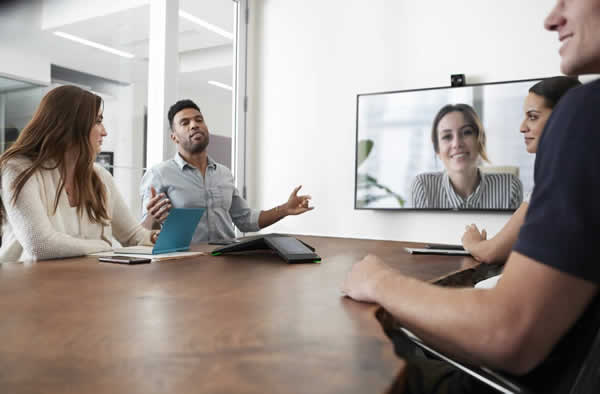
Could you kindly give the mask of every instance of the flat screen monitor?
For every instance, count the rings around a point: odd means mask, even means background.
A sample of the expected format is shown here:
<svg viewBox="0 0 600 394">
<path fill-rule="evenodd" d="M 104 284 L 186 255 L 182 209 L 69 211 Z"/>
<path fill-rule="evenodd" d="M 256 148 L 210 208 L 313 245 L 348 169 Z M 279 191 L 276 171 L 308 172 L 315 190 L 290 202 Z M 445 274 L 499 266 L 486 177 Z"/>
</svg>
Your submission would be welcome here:
<svg viewBox="0 0 600 394">
<path fill-rule="evenodd" d="M 355 209 L 397 210 L 402 209 L 511 211 L 517 208 L 523 199 L 533 188 L 533 172 L 535 155 L 527 152 L 524 138 L 520 130 L 524 115 L 524 101 L 530 88 L 542 79 L 532 79 L 457 86 L 362 94 L 357 94 L 355 193 Z M 452 130 L 453 124 L 466 125 L 479 121 L 484 136 L 483 143 L 478 131 L 465 128 L 451 136 L 458 145 L 453 147 L 438 139 L 437 153 L 432 134 L 434 120 L 449 103 L 464 108 L 458 120 L 453 122 L 447 114 L 439 118 L 437 130 L 449 124 L 445 130 Z M 457 193 L 452 182 L 458 174 L 473 173 L 473 168 L 478 177 L 476 187 L 471 194 Z M 474 115 L 463 115 L 466 107 L 472 109 Z M 476 132 L 475 141 L 467 138 Z M 480 149 L 485 151 L 486 161 L 482 156 Z M 438 134 L 438 138 L 449 138 Z"/>
</svg>

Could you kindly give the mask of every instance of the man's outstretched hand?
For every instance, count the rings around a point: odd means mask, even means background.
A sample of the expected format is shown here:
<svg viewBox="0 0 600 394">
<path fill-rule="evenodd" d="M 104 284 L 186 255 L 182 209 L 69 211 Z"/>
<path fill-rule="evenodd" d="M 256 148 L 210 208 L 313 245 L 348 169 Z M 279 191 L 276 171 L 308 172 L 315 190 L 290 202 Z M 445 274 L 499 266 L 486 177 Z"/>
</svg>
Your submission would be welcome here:
<svg viewBox="0 0 600 394">
<path fill-rule="evenodd" d="M 298 215 L 313 209 L 315 208 L 308 205 L 311 199 L 311 195 L 304 195 L 298 196 L 297 194 L 302 186 L 300 185 L 295 188 L 292 192 L 288 200 L 284 205 L 285 213 L 287 215 Z"/>
</svg>

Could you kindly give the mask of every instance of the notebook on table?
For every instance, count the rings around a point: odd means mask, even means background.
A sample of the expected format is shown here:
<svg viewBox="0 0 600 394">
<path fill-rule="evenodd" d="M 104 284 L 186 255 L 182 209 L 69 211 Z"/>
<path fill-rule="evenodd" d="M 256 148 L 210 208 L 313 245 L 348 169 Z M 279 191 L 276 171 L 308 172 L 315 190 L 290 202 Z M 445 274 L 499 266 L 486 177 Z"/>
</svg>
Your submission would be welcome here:
<svg viewBox="0 0 600 394">
<path fill-rule="evenodd" d="M 185 251 L 189 250 L 191 241 L 197 226 L 205 210 L 204 208 L 172 208 L 164 223 L 154 246 L 135 246 L 120 248 L 116 248 L 114 252 L 120 254 L 147 254 L 152 255 L 176 252 Z"/>
</svg>

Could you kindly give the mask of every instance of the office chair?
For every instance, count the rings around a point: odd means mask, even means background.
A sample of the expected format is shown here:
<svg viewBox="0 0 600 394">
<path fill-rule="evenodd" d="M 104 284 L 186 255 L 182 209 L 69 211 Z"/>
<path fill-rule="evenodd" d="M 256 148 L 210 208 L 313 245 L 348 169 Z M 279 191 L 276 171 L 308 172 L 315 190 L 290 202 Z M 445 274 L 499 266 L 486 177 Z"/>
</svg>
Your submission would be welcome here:
<svg viewBox="0 0 600 394">
<path fill-rule="evenodd" d="M 533 391 L 509 375 L 482 367 L 466 364 L 442 353 L 425 343 L 409 331 L 402 327 L 389 312 L 381 307 L 374 313 L 387 336 L 393 340 L 397 352 L 401 357 L 406 351 L 418 356 L 415 352 L 423 351 L 427 357 L 443 361 L 468 374 L 476 379 L 493 388 L 500 393 L 511 394 L 546 394 L 539 392 Z M 592 345 L 581 366 L 572 385 L 567 394 L 586 394 L 595 393 L 600 390 L 600 326 L 596 332 Z M 411 349 L 410 342 L 415 346 Z M 402 349 L 403 345 L 407 349 Z"/>
<path fill-rule="evenodd" d="M 599 329 L 592 345 L 590 352 L 587 356 L 569 394 L 584 394 L 597 392 L 600 388 L 600 329 Z"/>
</svg>

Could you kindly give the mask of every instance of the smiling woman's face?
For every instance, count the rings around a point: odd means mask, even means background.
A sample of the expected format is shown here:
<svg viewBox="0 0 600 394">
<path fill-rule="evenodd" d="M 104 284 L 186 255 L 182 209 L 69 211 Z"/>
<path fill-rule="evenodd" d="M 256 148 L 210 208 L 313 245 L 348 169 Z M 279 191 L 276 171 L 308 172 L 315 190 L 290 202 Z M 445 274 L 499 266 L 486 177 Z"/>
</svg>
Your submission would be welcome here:
<svg viewBox="0 0 600 394">
<path fill-rule="evenodd" d="M 455 111 L 449 113 L 442 117 L 438 124 L 437 133 L 439 150 L 438 155 L 448 172 L 462 172 L 471 170 L 476 167 L 479 157 L 479 152 L 476 128 L 471 124 L 466 122 L 464 115 L 460 112 Z"/>
</svg>

